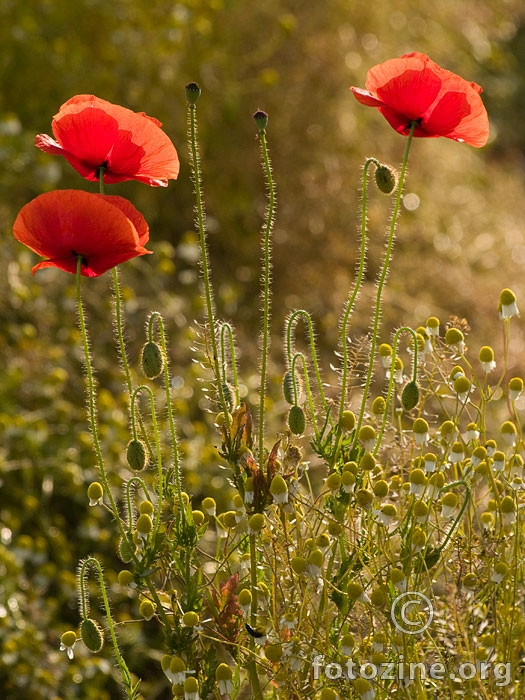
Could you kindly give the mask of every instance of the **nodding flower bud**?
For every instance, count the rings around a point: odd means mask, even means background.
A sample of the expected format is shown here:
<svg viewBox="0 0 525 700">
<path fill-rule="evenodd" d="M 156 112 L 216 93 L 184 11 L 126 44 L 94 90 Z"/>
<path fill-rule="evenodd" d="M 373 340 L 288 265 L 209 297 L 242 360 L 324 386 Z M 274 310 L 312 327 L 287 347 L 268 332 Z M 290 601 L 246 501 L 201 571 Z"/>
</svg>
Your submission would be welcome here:
<svg viewBox="0 0 525 700">
<path fill-rule="evenodd" d="M 154 379 L 162 373 L 164 365 L 162 350 L 158 343 L 154 341 L 148 341 L 143 347 L 141 353 L 141 364 L 144 375 L 150 379 Z"/>
<path fill-rule="evenodd" d="M 85 618 L 80 625 L 80 636 L 86 647 L 92 652 L 97 653 L 102 649 L 104 641 L 103 631 L 97 622 L 90 618 Z"/>
<path fill-rule="evenodd" d="M 285 374 L 283 378 L 282 387 L 283 391 L 283 395 L 288 404 L 292 405 L 295 403 L 294 392 L 294 376 L 291 370 L 288 370 Z"/>
<path fill-rule="evenodd" d="M 419 390 L 417 382 L 413 381 L 409 381 L 405 386 L 402 393 L 401 400 L 403 407 L 405 411 L 409 411 L 413 409 L 418 404 L 419 400 Z"/>
<path fill-rule="evenodd" d="M 509 396 L 512 401 L 516 401 L 520 397 L 524 387 L 523 379 L 519 377 L 514 377 L 509 380 L 508 386 L 509 392 Z"/>
<path fill-rule="evenodd" d="M 140 615 L 148 621 L 152 619 L 155 614 L 156 609 L 154 603 L 147 599 L 145 599 L 140 602 L 139 611 Z"/>
<path fill-rule="evenodd" d="M 519 313 L 516 301 L 516 297 L 513 291 L 507 288 L 501 291 L 499 306 L 498 307 L 499 314 L 501 319 L 511 318 L 512 316 L 519 315 Z"/>
<path fill-rule="evenodd" d="M 263 131 L 267 128 L 268 120 L 268 114 L 261 110 L 259 110 L 254 113 L 253 117 L 259 130 L 259 131 Z"/>
<path fill-rule="evenodd" d="M 190 82 L 185 88 L 186 96 L 188 103 L 193 105 L 197 102 L 201 94 L 201 90 L 198 84 L 194 82 Z"/>
<path fill-rule="evenodd" d="M 291 432 L 296 435 L 300 435 L 304 433 L 306 425 L 306 421 L 304 412 L 302 408 L 297 405 L 293 405 L 290 409 L 288 417 L 288 425 Z"/>
<path fill-rule="evenodd" d="M 387 195 L 392 194 L 397 187 L 398 177 L 396 170 L 392 167 L 385 164 L 379 164 L 375 171 L 375 179 L 376 185 L 381 192 Z"/>
<path fill-rule="evenodd" d="M 104 493 L 102 485 L 98 482 L 92 482 L 89 486 L 87 492 L 88 497 L 90 506 L 95 506 L 102 503 L 103 493 Z"/>
<path fill-rule="evenodd" d="M 276 474 L 273 478 L 270 485 L 270 492 L 273 498 L 274 504 L 286 504 L 288 501 L 288 488 L 285 480 L 280 474 Z"/>
<path fill-rule="evenodd" d="M 143 442 L 137 439 L 132 439 L 128 444 L 126 451 L 126 457 L 129 467 L 134 471 L 138 472 L 143 470 L 146 466 L 147 456 L 146 448 Z"/>
</svg>

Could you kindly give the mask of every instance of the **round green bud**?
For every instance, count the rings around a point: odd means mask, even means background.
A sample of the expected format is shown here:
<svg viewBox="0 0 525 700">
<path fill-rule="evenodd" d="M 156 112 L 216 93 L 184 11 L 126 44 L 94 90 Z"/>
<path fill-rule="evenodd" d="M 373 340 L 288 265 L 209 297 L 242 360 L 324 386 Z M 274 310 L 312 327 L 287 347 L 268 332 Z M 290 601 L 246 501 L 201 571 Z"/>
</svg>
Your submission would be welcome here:
<svg viewBox="0 0 525 700">
<path fill-rule="evenodd" d="M 205 497 L 202 501 L 202 507 L 205 512 L 210 516 L 214 516 L 216 512 L 216 500 L 210 497 Z"/>
<path fill-rule="evenodd" d="M 154 341 L 148 341 L 143 347 L 141 351 L 141 364 L 144 375 L 150 379 L 154 379 L 162 373 L 164 366 L 164 362 L 162 350 L 158 343 Z"/>
<path fill-rule="evenodd" d="M 373 401 L 371 406 L 372 412 L 375 416 L 381 416 L 385 414 L 386 408 L 386 400 L 381 396 L 377 396 Z"/>
<path fill-rule="evenodd" d="M 297 405 L 293 405 L 290 409 L 288 416 L 288 425 L 291 432 L 296 435 L 301 435 L 304 433 L 306 425 L 306 420 L 304 412 L 302 408 Z"/>
<path fill-rule="evenodd" d="M 182 622 L 185 627 L 194 627 L 198 625 L 199 621 L 199 615 L 194 611 L 189 611 L 184 614 L 182 618 Z"/>
<path fill-rule="evenodd" d="M 385 164 L 381 164 L 376 167 L 375 174 L 375 179 L 376 185 L 381 192 L 387 195 L 392 194 L 396 188 L 398 179 L 396 170 L 390 166 Z"/>
<path fill-rule="evenodd" d="M 347 593 L 350 599 L 354 601 L 358 600 L 363 594 L 364 590 L 362 585 L 356 582 L 349 582 L 347 586 Z"/>
<path fill-rule="evenodd" d="M 425 434 L 429 432 L 429 427 L 428 423 L 425 419 L 421 418 L 417 418 L 413 424 L 413 432 L 417 434 Z"/>
<path fill-rule="evenodd" d="M 103 487 L 99 482 L 92 482 L 89 486 L 87 492 L 88 497 L 90 505 L 96 505 L 102 502 L 104 492 Z"/>
<path fill-rule="evenodd" d="M 197 695 L 199 690 L 199 684 L 196 678 L 192 676 L 188 676 L 185 680 L 183 685 L 184 689 L 184 694 L 192 697 Z"/>
<path fill-rule="evenodd" d="M 464 341 L 464 335 L 461 330 L 453 327 L 448 329 L 447 330 L 445 336 L 445 343 L 448 345 L 455 345 Z"/>
<path fill-rule="evenodd" d="M 255 513 L 249 518 L 248 523 L 248 528 L 251 533 L 258 533 L 264 528 L 265 524 L 265 516 L 261 513 Z"/>
<path fill-rule="evenodd" d="M 152 515 L 154 512 L 154 507 L 150 500 L 143 500 L 139 505 L 139 513 L 141 514 L 145 513 L 146 514 Z"/>
<path fill-rule="evenodd" d="M 216 670 L 215 676 L 217 682 L 224 681 L 228 681 L 233 679 L 233 673 L 230 667 L 225 663 L 220 663 Z"/>
<path fill-rule="evenodd" d="M 96 621 L 90 618 L 85 618 L 80 625 L 80 637 L 87 648 L 94 653 L 98 653 L 102 649 L 104 641 L 104 637 L 102 629 Z"/>
<path fill-rule="evenodd" d="M 337 700 L 337 693 L 333 689 L 326 687 L 321 690 L 320 699 L 321 700 Z"/>
<path fill-rule="evenodd" d="M 275 663 L 279 662 L 283 655 L 283 649 L 281 644 L 277 643 L 271 643 L 266 646 L 264 653 L 266 657 L 270 662 Z"/>
<path fill-rule="evenodd" d="M 419 388 L 417 382 L 413 381 L 409 381 L 405 386 L 402 392 L 401 400 L 403 407 L 406 411 L 410 411 L 418 404 L 419 400 Z"/>
<path fill-rule="evenodd" d="M 194 105 L 198 100 L 201 94 L 201 90 L 198 84 L 194 82 L 187 84 L 185 89 L 186 95 L 187 100 L 190 105 Z"/>
<path fill-rule="evenodd" d="M 389 491 L 389 486 L 385 479 L 381 479 L 374 483 L 373 488 L 374 495 L 378 498 L 384 498 L 388 495 Z"/>
<path fill-rule="evenodd" d="M 330 491 L 334 492 L 338 491 L 340 487 L 342 482 L 342 478 L 340 474 L 336 472 L 334 472 L 328 476 L 325 483 L 327 487 Z"/>
<path fill-rule="evenodd" d="M 156 608 L 154 603 L 147 599 L 143 599 L 140 604 L 139 609 L 139 614 L 147 620 L 151 620 L 155 614 Z"/>
<path fill-rule="evenodd" d="M 146 466 L 147 456 L 146 448 L 143 442 L 137 439 L 133 439 L 127 444 L 126 457 L 129 467 L 134 471 L 138 472 L 143 470 Z"/>
<path fill-rule="evenodd" d="M 119 584 L 123 587 L 128 587 L 134 580 L 134 576 L 132 572 L 125 569 L 120 571 L 117 578 Z"/>
<path fill-rule="evenodd" d="M 146 513 L 142 513 L 138 518 L 136 522 L 136 528 L 137 532 L 141 535 L 149 535 L 153 528 L 153 522 L 150 515 Z"/>
<path fill-rule="evenodd" d="M 303 557 L 295 556 L 297 557 L 292 557 L 291 561 L 291 565 L 293 570 L 296 574 L 302 574 L 306 571 L 308 564 L 308 560 Z"/>
<path fill-rule="evenodd" d="M 480 348 L 478 357 L 481 363 L 489 363 L 494 361 L 494 350 L 489 346 L 484 346 Z"/>
<path fill-rule="evenodd" d="M 355 428 L 356 420 L 355 414 L 351 410 L 346 410 L 342 413 L 340 425 L 342 429 L 346 432 L 351 432 Z"/>
<path fill-rule="evenodd" d="M 73 647 L 77 640 L 77 636 L 76 632 L 70 630 L 63 633 L 61 637 L 61 643 L 64 647 L 69 648 Z"/>
</svg>

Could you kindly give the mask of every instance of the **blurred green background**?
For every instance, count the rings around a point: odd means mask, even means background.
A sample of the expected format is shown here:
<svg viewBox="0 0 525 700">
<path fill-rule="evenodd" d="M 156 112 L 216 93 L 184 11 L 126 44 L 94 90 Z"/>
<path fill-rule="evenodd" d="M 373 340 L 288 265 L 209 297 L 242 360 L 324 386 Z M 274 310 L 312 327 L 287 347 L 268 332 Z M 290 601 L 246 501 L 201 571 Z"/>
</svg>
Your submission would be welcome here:
<svg viewBox="0 0 525 700">
<path fill-rule="evenodd" d="M 90 93 L 159 118 L 180 152 L 181 175 L 166 191 L 128 182 L 108 189 L 129 198 L 150 222 L 152 255 L 122 266 L 121 278 L 127 302 L 128 340 L 131 359 L 138 358 L 148 311 L 158 309 L 166 316 L 173 373 L 179 377 L 174 391 L 191 491 L 203 495 L 213 487 L 191 472 L 192 465 L 214 465 L 217 460 L 195 379 L 201 372 L 191 360 L 192 319 L 202 320 L 190 174 L 187 156 L 184 85 L 196 80 L 204 91 L 199 104 L 201 149 L 218 311 L 236 325 L 245 382 L 253 385 L 258 317 L 259 235 L 266 198 L 252 113 L 261 108 L 270 114 L 268 134 L 279 205 L 274 237 L 273 361 L 277 372 L 282 360 L 279 338 L 284 317 L 299 305 L 313 312 L 326 365 L 332 360 L 341 308 L 352 282 L 355 264 L 361 166 L 366 155 L 398 165 L 405 144 L 376 111 L 359 106 L 347 88 L 363 85 L 368 67 L 414 49 L 429 54 L 436 62 L 482 85 L 491 123 L 491 143 L 481 151 L 443 139 L 417 140 L 412 151 L 406 193 L 412 195 L 412 208 L 403 211 L 385 302 L 384 337 L 400 324 L 419 325 L 430 315 L 466 317 L 473 329 L 468 342 L 476 358 L 479 345 L 490 344 L 502 353 L 497 310 L 500 289 L 509 286 L 523 299 L 525 254 L 524 221 L 525 7 L 520 0 L 456 0 L 377 2 L 349 0 L 302 1 L 174 0 L 0 0 L 0 223 L 3 253 L 0 259 L 0 602 L 0 695 L 7 700 L 118 697 L 109 649 L 94 659 L 81 654 L 71 664 L 58 650 L 60 633 L 77 625 L 75 571 L 78 560 L 95 551 L 106 563 L 113 594 L 126 612 L 127 597 L 116 582 L 113 528 L 107 516 L 87 507 L 85 488 L 95 474 L 83 404 L 82 364 L 75 313 L 73 278 L 51 269 L 30 277 L 36 257 L 12 239 L 11 225 L 20 207 L 43 191 L 62 187 L 97 191 L 62 160 L 43 154 L 32 146 L 36 133 L 50 133 L 50 121 L 62 103 L 75 94 Z M 128 436 L 125 398 L 113 348 L 109 274 L 83 285 L 98 375 L 104 444 L 118 474 Z M 158 665 L 161 649 L 147 640 L 156 630 L 153 622 L 124 628 L 124 643 L 132 668 L 145 678 L 144 695 L 150 700 L 168 696 Z M 367 331 L 369 305 L 384 243 L 384 224 L 391 205 L 387 198 L 371 195 L 369 269 L 352 330 L 357 337 Z M 510 366 L 523 368 L 523 332 L 519 322 L 513 325 Z"/>
</svg>

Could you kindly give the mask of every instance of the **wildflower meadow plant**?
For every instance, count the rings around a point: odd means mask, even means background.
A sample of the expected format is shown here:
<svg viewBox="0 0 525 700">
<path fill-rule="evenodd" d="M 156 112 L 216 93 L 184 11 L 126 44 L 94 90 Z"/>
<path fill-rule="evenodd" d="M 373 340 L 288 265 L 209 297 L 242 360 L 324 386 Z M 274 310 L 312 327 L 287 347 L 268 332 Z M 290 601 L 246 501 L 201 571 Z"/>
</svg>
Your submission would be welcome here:
<svg viewBox="0 0 525 700">
<path fill-rule="evenodd" d="M 401 207 L 409 155 L 415 138 L 442 136 L 480 148 L 488 141 L 488 121 L 479 86 L 441 68 L 424 55 L 415 53 L 377 65 L 368 72 L 365 89 L 350 88 L 360 103 L 377 108 L 393 128 L 407 139 L 399 171 L 372 156 L 365 160 L 361 181 L 360 250 L 354 285 L 341 312 L 339 345 L 335 350 L 335 374 L 327 375 L 316 345 L 315 321 L 306 309 L 291 310 L 284 328 L 282 398 L 287 411 L 270 419 L 271 248 L 276 196 L 267 137 L 268 115 L 260 110 L 254 116 L 268 203 L 262 226 L 261 320 L 258 403 L 244 401 L 233 326 L 216 315 L 197 133 L 198 85 L 186 86 L 189 146 L 200 254 L 204 316 L 197 360 L 204 365 L 210 381 L 209 406 L 216 416 L 207 443 L 217 444 L 230 508 L 220 509 L 211 492 L 198 497 L 186 487 L 171 385 L 169 347 L 162 311 L 154 309 L 146 320 L 146 335 L 139 362 L 145 380 L 136 384 L 125 344 L 125 310 L 116 266 L 148 252 L 148 223 L 128 200 L 105 193 L 105 185 L 133 179 L 156 187 L 178 176 L 178 154 L 157 121 L 86 94 L 69 99 L 53 120 L 54 139 L 39 135 L 35 144 L 47 153 L 63 155 L 86 180 L 99 183 L 99 193 L 66 190 L 43 194 L 22 208 L 14 224 L 14 237 L 45 259 L 32 272 L 53 266 L 75 275 L 77 310 L 86 373 L 87 406 L 99 478 L 85 487 L 90 506 L 109 511 L 119 561 L 118 582 L 135 601 L 135 618 L 126 625 L 157 624 L 164 645 L 154 650 L 166 698 L 359 699 L 462 697 L 473 698 L 524 697 L 523 661 L 525 645 L 523 555 L 524 451 L 519 410 L 523 379 L 509 374 L 508 351 L 511 327 L 519 313 L 516 298 L 509 288 L 494 305 L 495 321 L 503 330 L 501 355 L 490 346 L 468 350 L 466 323 L 452 317 L 444 327 L 436 317 L 422 319 L 418 328 L 403 326 L 384 338 L 380 318 Z M 95 371 L 82 295 L 83 279 L 110 271 L 113 275 L 114 323 L 120 370 L 127 388 L 130 432 L 128 444 L 121 446 L 130 476 L 117 484 L 101 432 Z M 146 684 L 129 667 L 119 631 L 122 620 L 96 550 L 80 563 L 78 573 L 80 621 L 77 630 L 57 630 L 66 663 L 82 644 L 95 654 L 110 642 L 127 699 L 146 697 Z M 369 179 L 373 173 L 377 188 L 393 200 L 371 313 L 368 339 L 352 340 L 352 316 L 366 273 Z M 104 615 L 92 604 L 96 582 Z"/>
</svg>

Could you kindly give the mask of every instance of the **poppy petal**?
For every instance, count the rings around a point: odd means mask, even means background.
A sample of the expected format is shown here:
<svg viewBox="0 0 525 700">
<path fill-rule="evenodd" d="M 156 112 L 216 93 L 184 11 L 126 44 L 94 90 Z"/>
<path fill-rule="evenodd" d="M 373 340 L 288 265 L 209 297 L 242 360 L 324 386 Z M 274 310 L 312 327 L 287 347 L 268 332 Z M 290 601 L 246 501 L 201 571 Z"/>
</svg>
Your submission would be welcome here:
<svg viewBox="0 0 525 700">
<path fill-rule="evenodd" d="M 480 97 L 481 87 L 441 67 L 424 54 L 411 52 L 397 59 L 391 59 L 369 69 L 366 80 L 366 90 L 351 87 L 353 94 L 360 103 L 377 108 L 395 130 L 406 135 L 415 121 L 414 137 L 436 137 L 443 136 L 478 147 L 485 145 L 489 135 L 489 124 L 486 110 Z"/>
<path fill-rule="evenodd" d="M 128 202 L 122 198 L 71 190 L 60 190 L 42 194 L 24 206 L 18 215 L 13 226 L 14 236 L 34 252 L 48 259 L 34 266 L 33 271 L 52 266 L 76 274 L 78 256 L 82 257 L 83 263 L 81 273 L 86 276 L 97 276 L 131 258 L 149 253 L 142 245 L 148 240 L 148 227 L 141 214 Z"/>
<path fill-rule="evenodd" d="M 177 152 L 168 136 L 161 128 L 161 123 L 143 112 L 139 113 L 90 95 L 78 95 L 65 102 L 53 119 L 52 128 L 56 141 L 45 135 L 36 136 L 35 145 L 46 153 L 62 155 L 83 177 L 91 181 L 98 180 L 100 167 L 104 166 L 104 183 L 114 183 L 134 179 L 153 186 L 167 186 L 169 179 L 176 179 L 179 172 L 179 161 Z"/>
</svg>

